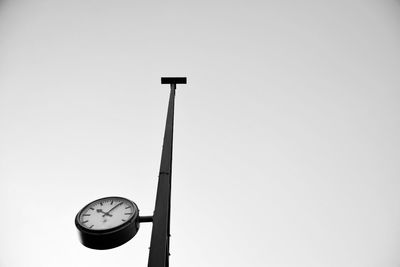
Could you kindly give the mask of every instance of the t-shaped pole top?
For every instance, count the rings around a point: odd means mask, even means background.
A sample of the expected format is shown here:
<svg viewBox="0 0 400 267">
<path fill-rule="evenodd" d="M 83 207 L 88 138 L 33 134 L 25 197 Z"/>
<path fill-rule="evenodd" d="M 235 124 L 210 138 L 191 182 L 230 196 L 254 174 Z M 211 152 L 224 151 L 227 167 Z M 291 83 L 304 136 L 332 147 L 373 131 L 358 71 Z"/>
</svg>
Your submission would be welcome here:
<svg viewBox="0 0 400 267">
<path fill-rule="evenodd" d="M 187 78 L 185 77 L 161 77 L 161 84 L 172 84 L 170 85 L 175 84 L 173 85 L 180 84 L 186 84 L 187 82 Z"/>
</svg>

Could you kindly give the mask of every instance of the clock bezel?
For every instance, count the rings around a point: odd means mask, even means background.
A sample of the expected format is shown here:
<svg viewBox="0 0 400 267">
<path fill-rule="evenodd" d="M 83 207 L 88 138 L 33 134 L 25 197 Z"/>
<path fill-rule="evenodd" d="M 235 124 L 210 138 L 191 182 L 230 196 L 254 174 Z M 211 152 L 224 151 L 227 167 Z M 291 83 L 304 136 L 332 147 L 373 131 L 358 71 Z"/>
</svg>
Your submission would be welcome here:
<svg viewBox="0 0 400 267">
<path fill-rule="evenodd" d="M 129 224 L 130 222 L 135 220 L 136 216 L 138 218 L 139 210 L 136 204 L 132 201 L 123 197 L 115 196 L 108 196 L 110 197 L 105 197 L 98 199 L 95 200 L 89 203 L 80 210 L 76 216 L 76 218 L 75 222 L 77 226 L 78 227 L 88 232 L 94 233 L 109 232 L 116 230 L 118 230 L 118 228 L 123 228 L 125 224 Z M 133 215 L 125 222 L 117 226 L 107 229 L 91 229 L 82 225 L 79 219 L 80 219 L 81 214 L 90 206 L 95 202 L 99 202 L 99 201 L 108 199 L 112 199 L 113 198 L 118 199 L 122 199 L 127 202 L 131 204 L 133 208 Z"/>
</svg>

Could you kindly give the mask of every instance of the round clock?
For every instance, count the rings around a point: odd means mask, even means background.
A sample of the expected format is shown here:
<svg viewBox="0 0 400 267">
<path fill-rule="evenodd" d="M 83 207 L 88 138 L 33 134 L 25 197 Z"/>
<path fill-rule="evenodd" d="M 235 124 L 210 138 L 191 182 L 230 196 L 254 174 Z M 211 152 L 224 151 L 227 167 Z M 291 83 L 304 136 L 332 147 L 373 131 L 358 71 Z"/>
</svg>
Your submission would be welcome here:
<svg viewBox="0 0 400 267">
<path fill-rule="evenodd" d="M 107 249 L 114 248 L 123 244 L 130 240 L 137 232 L 139 228 L 139 209 L 135 203 L 125 198 L 119 197 L 107 197 L 93 201 L 80 210 L 76 216 L 75 223 L 80 235 L 80 241 L 85 246 L 94 249 Z"/>
</svg>

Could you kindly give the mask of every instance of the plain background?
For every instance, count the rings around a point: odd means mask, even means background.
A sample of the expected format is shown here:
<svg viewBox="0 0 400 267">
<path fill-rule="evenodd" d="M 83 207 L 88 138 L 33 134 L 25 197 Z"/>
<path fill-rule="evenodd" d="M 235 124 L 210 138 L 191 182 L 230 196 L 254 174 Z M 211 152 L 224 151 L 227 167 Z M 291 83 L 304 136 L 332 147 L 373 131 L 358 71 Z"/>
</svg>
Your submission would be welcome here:
<svg viewBox="0 0 400 267">
<path fill-rule="evenodd" d="M 147 266 L 151 224 L 144 224 L 135 238 L 121 247 L 107 251 L 90 250 L 79 244 L 74 223 L 75 214 L 87 203 L 97 198 L 114 195 L 130 198 L 138 204 L 142 215 L 150 215 L 153 209 L 169 89 L 160 83 L 160 76 L 188 76 L 188 84 L 177 89 L 173 172 L 171 266 L 305 266 L 400 267 L 400 5 L 399 1 L 356 0 L 348 1 L 224 1 L 30 0 L 2 0 L 0 6 L 0 267 L 93 266 Z"/>
</svg>

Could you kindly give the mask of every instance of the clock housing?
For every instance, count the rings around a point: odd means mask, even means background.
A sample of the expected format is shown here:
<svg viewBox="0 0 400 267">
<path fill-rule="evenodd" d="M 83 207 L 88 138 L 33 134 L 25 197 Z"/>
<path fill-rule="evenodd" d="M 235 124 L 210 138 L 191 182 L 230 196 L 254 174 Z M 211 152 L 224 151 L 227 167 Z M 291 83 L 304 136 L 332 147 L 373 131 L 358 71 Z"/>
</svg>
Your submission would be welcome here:
<svg viewBox="0 0 400 267">
<path fill-rule="evenodd" d="M 132 201 L 125 198 L 113 196 L 114 197 L 109 197 L 101 198 L 91 202 L 81 209 L 76 216 L 75 220 L 75 224 L 77 228 L 81 243 L 88 248 L 100 250 L 115 248 L 127 242 L 135 236 L 139 229 L 139 210 L 136 204 Z M 94 207 L 101 203 L 111 202 L 112 201 L 120 201 L 126 204 L 128 203 L 131 208 L 128 210 L 132 213 L 127 220 L 117 226 L 104 229 L 92 229 L 83 223 L 86 221 L 82 221 L 83 216 L 90 210 L 97 210 L 92 207 Z M 112 215 L 99 209 L 103 214 L 103 218 L 111 217 Z"/>
</svg>

